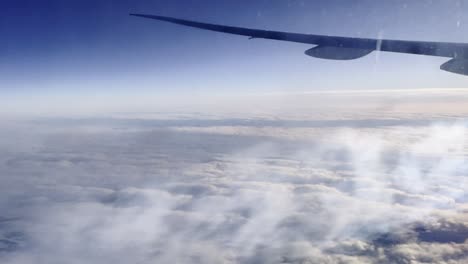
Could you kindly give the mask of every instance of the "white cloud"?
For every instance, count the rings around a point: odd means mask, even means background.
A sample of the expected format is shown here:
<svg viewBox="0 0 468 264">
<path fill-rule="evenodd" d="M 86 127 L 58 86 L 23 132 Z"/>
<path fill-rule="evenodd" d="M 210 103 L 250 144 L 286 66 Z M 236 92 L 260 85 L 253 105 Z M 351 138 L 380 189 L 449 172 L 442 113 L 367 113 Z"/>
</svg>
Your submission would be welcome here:
<svg viewBox="0 0 468 264">
<path fill-rule="evenodd" d="M 466 208 L 467 160 L 466 123 L 426 123 L 396 120 L 390 122 L 373 117 L 359 121 L 359 126 L 350 126 L 353 121 L 304 120 L 300 121 L 265 119 L 180 120 L 120 119 L 43 121 L 4 124 L 0 141 L 0 261 L 9 264 L 40 263 L 233 263 L 389 263 L 433 262 L 462 263 L 467 257 L 468 218 Z"/>
</svg>

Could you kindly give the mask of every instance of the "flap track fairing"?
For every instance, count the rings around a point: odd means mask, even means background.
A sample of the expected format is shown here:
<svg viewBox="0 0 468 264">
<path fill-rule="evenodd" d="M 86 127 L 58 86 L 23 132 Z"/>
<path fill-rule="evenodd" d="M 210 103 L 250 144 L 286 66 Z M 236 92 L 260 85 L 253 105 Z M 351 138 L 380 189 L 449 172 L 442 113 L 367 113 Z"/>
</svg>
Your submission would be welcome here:
<svg viewBox="0 0 468 264">
<path fill-rule="evenodd" d="M 365 56 L 369 54 L 375 50 L 358 49 L 352 48 L 339 47 L 327 46 L 318 46 L 313 48 L 306 51 L 305 54 L 316 58 L 335 60 L 352 60 L 360 58 Z"/>
<path fill-rule="evenodd" d="M 457 59 L 455 58 L 441 65 L 440 69 L 449 72 L 464 75 L 468 75 L 468 59 Z"/>
</svg>

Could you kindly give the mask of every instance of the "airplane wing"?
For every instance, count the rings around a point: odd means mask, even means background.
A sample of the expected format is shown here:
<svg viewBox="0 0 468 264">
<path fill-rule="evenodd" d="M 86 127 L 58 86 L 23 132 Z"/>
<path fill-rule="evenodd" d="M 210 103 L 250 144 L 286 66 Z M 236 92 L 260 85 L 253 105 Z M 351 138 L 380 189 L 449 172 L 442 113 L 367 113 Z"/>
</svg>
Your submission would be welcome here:
<svg viewBox="0 0 468 264">
<path fill-rule="evenodd" d="M 129 14 L 134 16 L 152 19 L 168 22 L 185 26 L 225 33 L 246 36 L 252 38 L 258 38 L 303 43 L 317 45 L 304 53 L 315 58 L 338 60 L 350 60 L 363 57 L 374 51 L 380 51 L 424 55 L 452 58 L 441 66 L 440 69 L 450 72 L 468 76 L 468 43 L 434 42 L 394 40 L 381 39 L 357 38 L 293 33 L 245 28 L 205 23 L 161 16 L 142 14 Z"/>
</svg>

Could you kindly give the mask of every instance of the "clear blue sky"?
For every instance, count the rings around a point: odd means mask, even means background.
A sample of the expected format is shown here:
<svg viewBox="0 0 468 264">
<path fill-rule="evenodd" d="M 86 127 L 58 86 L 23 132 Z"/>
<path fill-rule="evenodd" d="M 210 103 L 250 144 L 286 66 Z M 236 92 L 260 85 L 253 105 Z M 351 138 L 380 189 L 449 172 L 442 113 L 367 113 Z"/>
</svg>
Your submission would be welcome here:
<svg viewBox="0 0 468 264">
<path fill-rule="evenodd" d="M 439 66 L 447 59 L 384 53 L 349 62 L 326 61 L 311 58 L 303 54 L 309 45 L 261 40 L 249 40 L 243 37 L 196 30 L 159 22 L 128 16 L 130 12 L 156 14 L 216 23 L 295 32 L 364 37 L 378 37 L 414 40 L 468 42 L 468 1 L 456 0 L 393 0 L 385 1 L 363 0 L 292 1 L 282 0 L 199 1 L 193 0 L 155 0 L 151 1 L 95 0 L 66 1 L 5 0 L 0 3 L 0 94 L 8 95 L 89 94 L 126 94 L 185 93 L 251 93 L 313 91 L 323 89 L 370 89 L 441 88 L 468 87 L 468 78 L 440 71 Z"/>
</svg>

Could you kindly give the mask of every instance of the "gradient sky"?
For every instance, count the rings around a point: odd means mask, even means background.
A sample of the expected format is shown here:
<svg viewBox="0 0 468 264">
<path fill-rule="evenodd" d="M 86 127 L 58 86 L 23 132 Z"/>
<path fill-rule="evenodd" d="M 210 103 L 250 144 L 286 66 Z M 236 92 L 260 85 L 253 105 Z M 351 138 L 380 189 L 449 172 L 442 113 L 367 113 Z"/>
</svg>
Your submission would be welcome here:
<svg viewBox="0 0 468 264">
<path fill-rule="evenodd" d="M 310 45 L 263 40 L 249 40 L 243 37 L 191 29 L 169 24 L 127 16 L 131 12 L 156 14 L 216 23 L 303 33 L 338 35 L 354 37 L 379 37 L 395 39 L 468 42 L 468 1 L 458 0 L 422 1 L 402 0 L 377 1 L 369 0 L 335 0 L 319 1 L 253 0 L 231 1 L 159 0 L 147 1 L 100 0 L 63 1 L 7 0 L 1 2 L 0 15 L 0 81 L 0 95 L 82 95 L 189 94 L 228 94 L 314 91 L 324 89 L 352 89 L 461 88 L 468 87 L 468 77 L 442 72 L 438 67 L 448 59 L 387 53 L 378 54 L 374 53 L 360 60 L 341 62 L 314 59 L 302 54 Z"/>
</svg>

